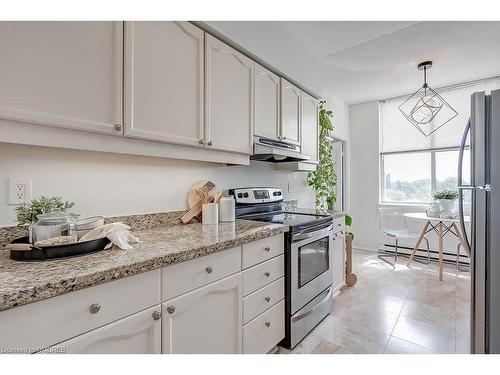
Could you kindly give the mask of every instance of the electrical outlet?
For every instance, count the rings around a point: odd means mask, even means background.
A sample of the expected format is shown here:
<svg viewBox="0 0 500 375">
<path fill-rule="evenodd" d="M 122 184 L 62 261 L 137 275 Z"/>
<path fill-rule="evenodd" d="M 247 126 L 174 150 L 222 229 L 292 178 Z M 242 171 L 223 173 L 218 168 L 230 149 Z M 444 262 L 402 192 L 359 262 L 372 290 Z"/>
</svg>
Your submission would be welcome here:
<svg viewBox="0 0 500 375">
<path fill-rule="evenodd" d="M 31 201 L 31 179 L 25 178 L 10 178 L 9 183 L 8 204 L 13 205 L 19 205 L 24 204 Z"/>
</svg>

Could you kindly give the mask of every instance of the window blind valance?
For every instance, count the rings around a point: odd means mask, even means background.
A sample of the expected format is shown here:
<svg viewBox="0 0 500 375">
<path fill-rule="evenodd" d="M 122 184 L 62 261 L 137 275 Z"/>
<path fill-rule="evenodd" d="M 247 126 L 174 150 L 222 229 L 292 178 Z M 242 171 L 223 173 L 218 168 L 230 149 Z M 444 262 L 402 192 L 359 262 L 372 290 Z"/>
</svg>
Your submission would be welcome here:
<svg viewBox="0 0 500 375">
<path fill-rule="evenodd" d="M 442 148 L 459 147 L 462 135 L 470 114 L 470 97 L 474 92 L 481 91 L 489 91 L 500 88 L 500 78 L 491 78 L 460 86 L 447 89 L 436 90 L 459 114 L 430 136 L 426 137 L 408 121 L 404 117 L 399 110 L 398 107 L 408 96 L 391 99 L 380 102 L 379 137 L 380 152 L 385 153 L 405 151 L 415 151 Z"/>
</svg>

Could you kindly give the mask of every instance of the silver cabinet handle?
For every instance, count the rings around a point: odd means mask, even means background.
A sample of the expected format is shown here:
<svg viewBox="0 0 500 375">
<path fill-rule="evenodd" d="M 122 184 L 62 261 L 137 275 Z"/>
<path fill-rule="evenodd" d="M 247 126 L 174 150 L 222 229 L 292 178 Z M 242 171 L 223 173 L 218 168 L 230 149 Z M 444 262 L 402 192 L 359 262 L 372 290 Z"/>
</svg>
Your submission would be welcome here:
<svg viewBox="0 0 500 375">
<path fill-rule="evenodd" d="M 174 313 L 176 309 L 175 306 L 168 306 L 167 308 L 167 312 L 170 314 L 173 314 Z"/>
<path fill-rule="evenodd" d="M 270 302 L 270 297 L 265 297 L 265 301 L 268 302 Z"/>
<path fill-rule="evenodd" d="M 209 267 L 206 267 L 205 271 L 210 274 L 213 272 L 213 268 L 211 266 L 207 266 Z"/>
<path fill-rule="evenodd" d="M 120 124 L 115 124 L 114 126 L 114 130 L 117 131 L 121 131 L 122 129 L 122 125 Z"/>
<path fill-rule="evenodd" d="M 214 145 L 212 144 L 214 143 L 210 140 L 211 141 L 208 141 L 207 145 L 210 146 Z"/>
<path fill-rule="evenodd" d="M 101 305 L 98 303 L 93 303 L 95 304 L 91 304 L 89 308 L 89 312 L 92 314 L 95 314 L 99 312 L 101 308 Z"/>
<path fill-rule="evenodd" d="M 153 319 L 156 321 L 160 319 L 161 317 L 161 313 L 158 311 L 154 311 L 152 315 Z"/>
<path fill-rule="evenodd" d="M 263 249 L 267 252 L 269 252 L 271 250 L 269 246 L 267 246 Z"/>
<path fill-rule="evenodd" d="M 270 277 L 270 273 L 269 272 L 265 272 L 264 274 L 266 277 Z"/>
<path fill-rule="evenodd" d="M 265 322 L 266 327 L 268 327 L 268 329 L 271 325 L 271 322 L 267 321 L 269 322 Z"/>
<path fill-rule="evenodd" d="M 199 142 L 199 144 L 204 145 L 205 144 L 205 140 L 204 139 L 200 139 Z"/>
</svg>

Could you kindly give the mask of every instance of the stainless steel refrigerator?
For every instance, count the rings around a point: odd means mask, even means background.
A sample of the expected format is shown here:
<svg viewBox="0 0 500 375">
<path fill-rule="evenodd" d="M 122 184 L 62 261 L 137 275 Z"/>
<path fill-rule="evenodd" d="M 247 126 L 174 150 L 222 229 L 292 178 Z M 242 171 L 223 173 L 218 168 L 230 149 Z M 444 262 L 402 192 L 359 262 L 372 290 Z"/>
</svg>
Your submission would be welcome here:
<svg viewBox="0 0 500 375">
<path fill-rule="evenodd" d="M 474 93 L 471 98 L 471 115 L 463 136 L 459 159 L 458 183 L 459 187 L 459 207 L 461 226 L 471 251 L 471 353 L 500 353 L 500 167 L 500 90 L 496 90 L 488 94 L 481 92 Z M 462 172 L 464 151 L 468 148 L 467 142 L 470 146 L 470 184 L 464 184 Z M 464 195 L 469 195 L 471 204 L 471 226 L 467 236 L 464 220 Z"/>
</svg>

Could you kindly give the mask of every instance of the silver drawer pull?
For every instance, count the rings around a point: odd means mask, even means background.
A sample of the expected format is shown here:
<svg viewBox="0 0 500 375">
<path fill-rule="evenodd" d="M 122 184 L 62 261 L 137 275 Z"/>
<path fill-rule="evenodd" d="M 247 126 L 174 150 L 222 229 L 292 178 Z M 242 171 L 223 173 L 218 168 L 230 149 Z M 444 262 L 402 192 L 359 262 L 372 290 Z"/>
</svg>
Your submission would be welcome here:
<svg viewBox="0 0 500 375">
<path fill-rule="evenodd" d="M 209 267 L 205 267 L 207 268 L 205 269 L 207 273 L 211 274 L 213 272 L 213 268 L 211 266 L 207 266 Z"/>
<path fill-rule="evenodd" d="M 170 314 L 173 314 L 174 313 L 176 309 L 175 306 L 168 306 L 167 308 L 167 312 Z"/>
<path fill-rule="evenodd" d="M 161 313 L 158 311 L 154 311 L 152 315 L 153 319 L 156 321 L 160 319 L 161 317 Z"/>
<path fill-rule="evenodd" d="M 91 304 L 89 308 L 89 312 L 92 314 L 95 314 L 99 312 L 101 308 L 101 305 L 98 303 L 94 303 L 96 304 Z"/>
<path fill-rule="evenodd" d="M 270 277 L 270 273 L 269 272 L 265 272 L 264 274 L 266 277 Z"/>
<path fill-rule="evenodd" d="M 270 302 L 270 297 L 265 297 L 265 301 L 268 302 Z"/>
<path fill-rule="evenodd" d="M 267 246 L 263 249 L 267 252 L 269 252 L 271 250 L 269 246 Z"/>
<path fill-rule="evenodd" d="M 114 130 L 117 131 L 121 131 L 122 129 L 122 125 L 120 124 L 115 124 L 114 126 Z"/>
<path fill-rule="evenodd" d="M 268 321 L 269 322 L 265 322 L 266 327 L 268 327 L 268 329 L 271 325 L 272 324 Z"/>
</svg>

